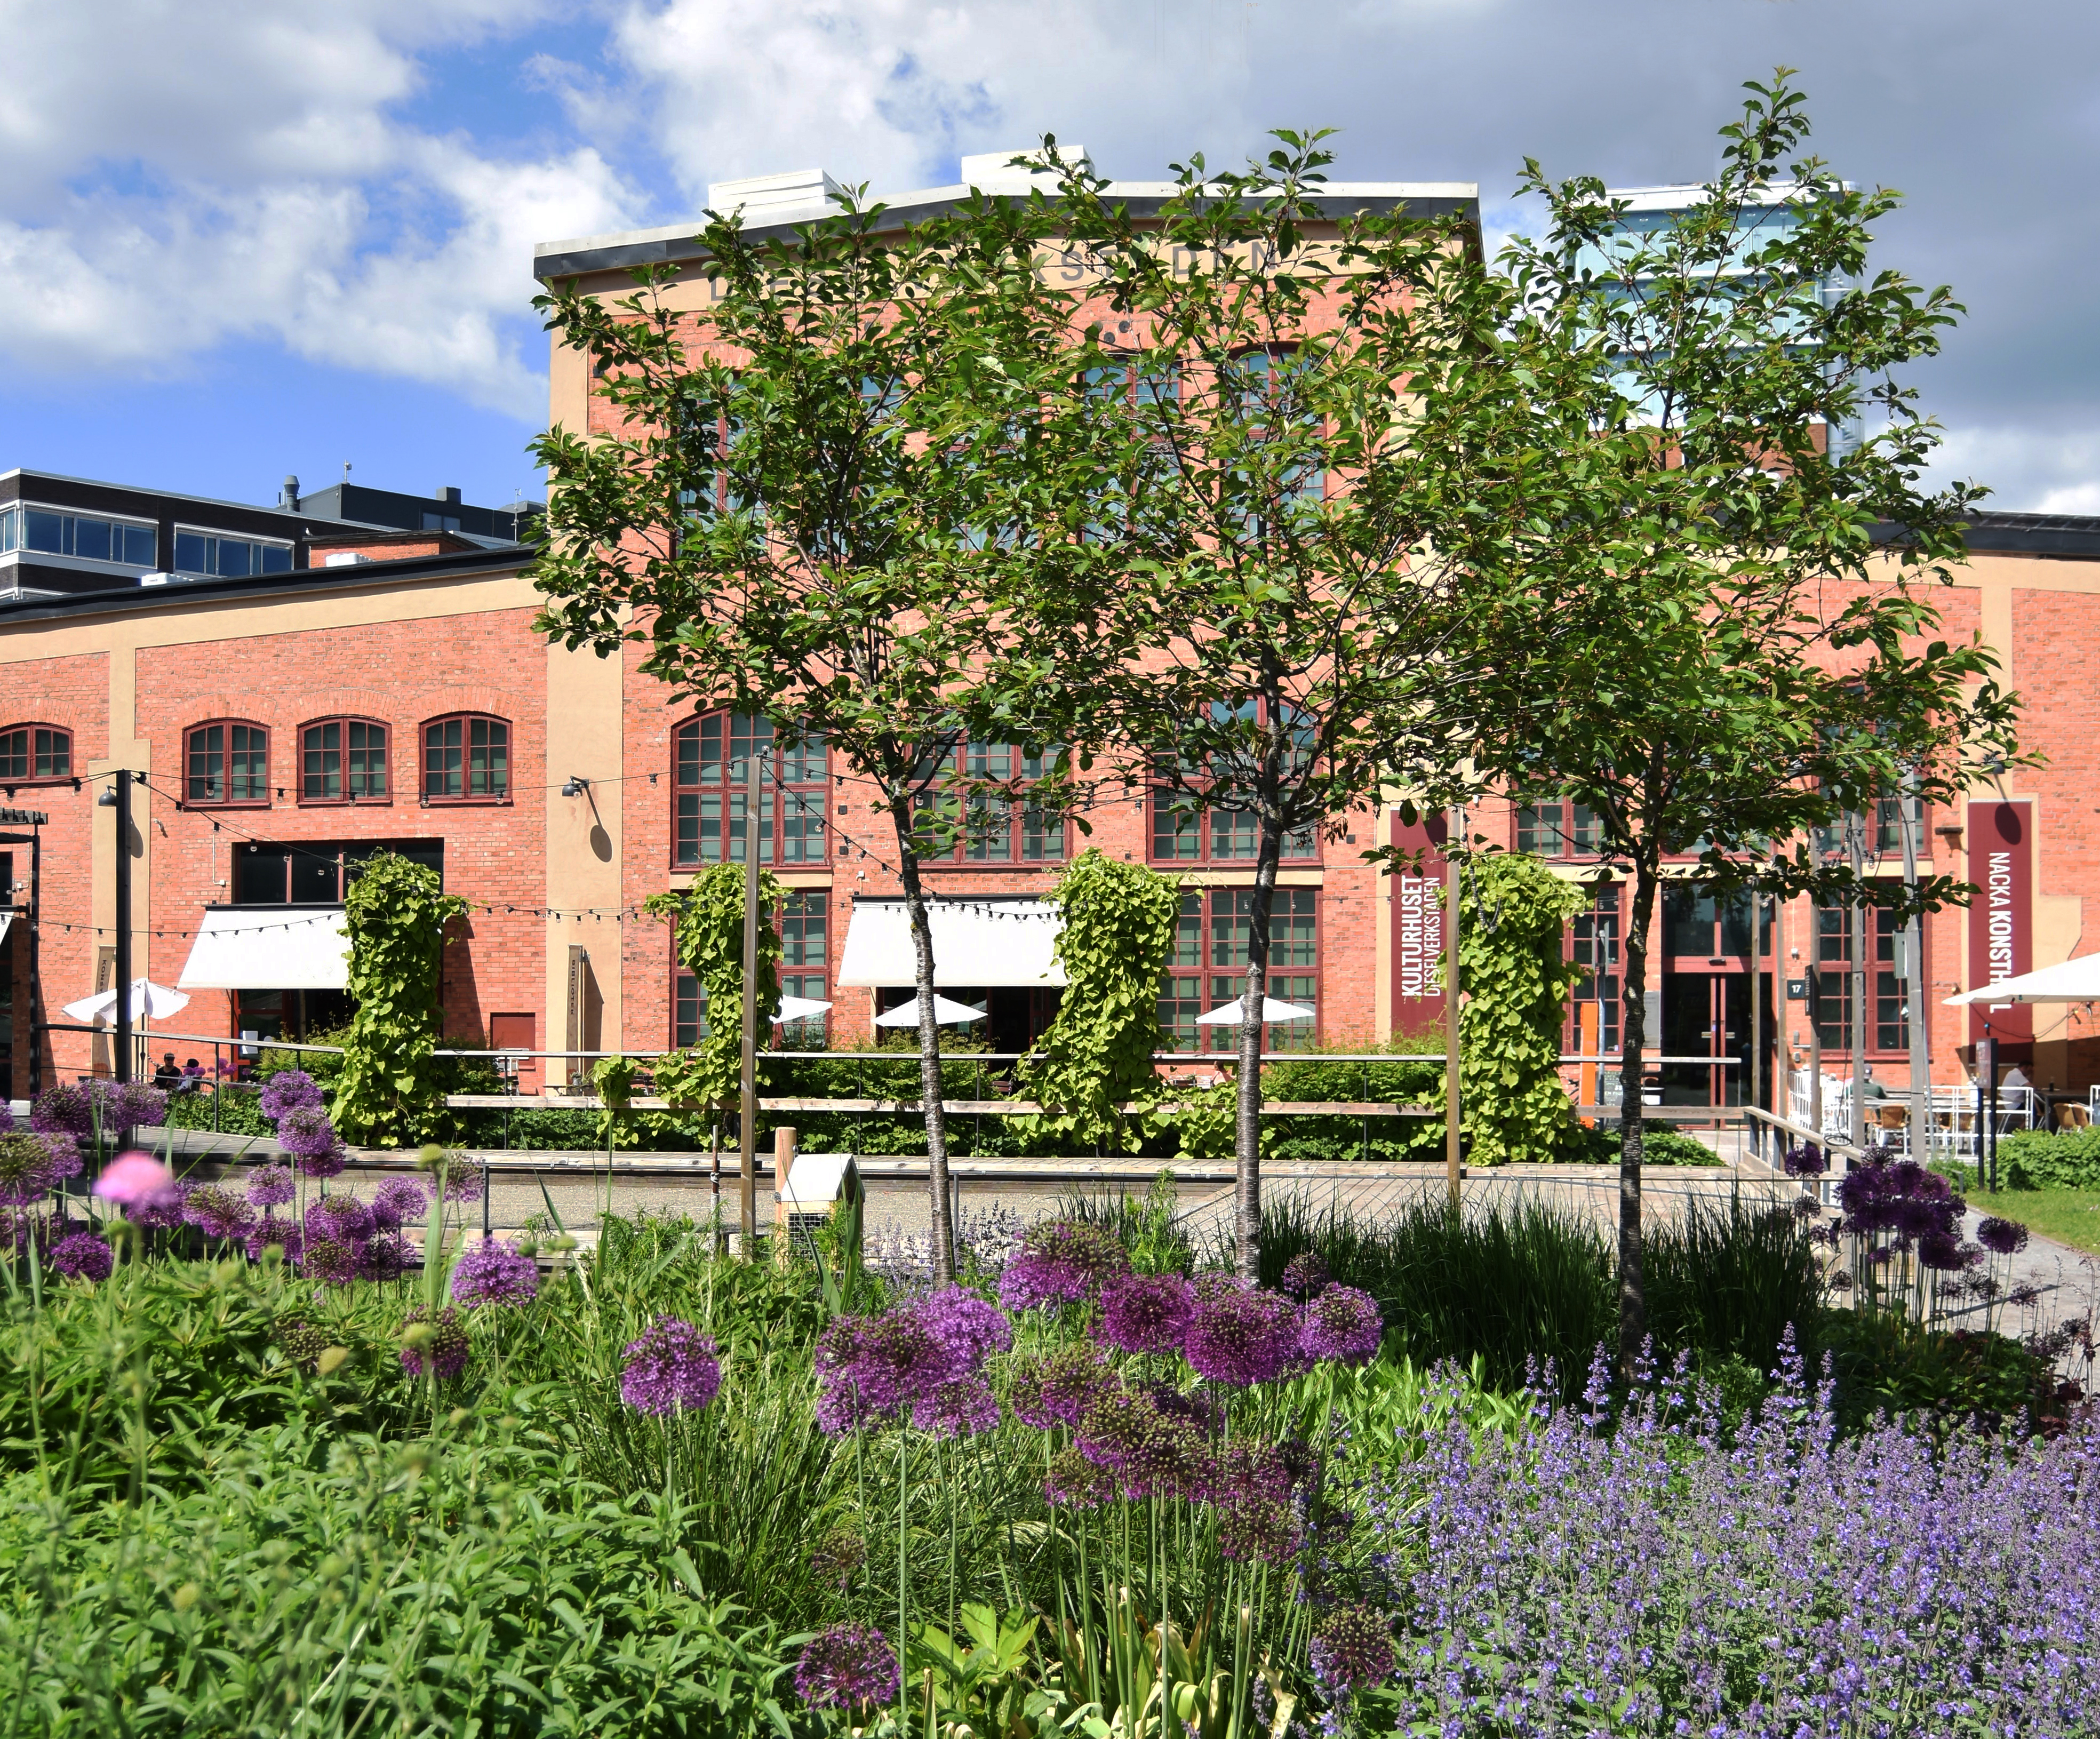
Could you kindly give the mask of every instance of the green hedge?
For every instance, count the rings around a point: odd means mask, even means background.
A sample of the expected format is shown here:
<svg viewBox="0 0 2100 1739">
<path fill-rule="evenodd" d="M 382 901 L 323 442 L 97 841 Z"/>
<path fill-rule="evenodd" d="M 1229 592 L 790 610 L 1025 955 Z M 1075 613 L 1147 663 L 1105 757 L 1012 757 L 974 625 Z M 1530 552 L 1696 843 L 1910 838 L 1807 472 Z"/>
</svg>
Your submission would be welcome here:
<svg viewBox="0 0 2100 1739">
<path fill-rule="evenodd" d="M 2019 1132 L 2001 1137 L 1997 1145 L 2000 1173 L 2007 1188 L 2016 1190 L 2100 1189 L 2100 1128 L 2066 1132 Z"/>
</svg>

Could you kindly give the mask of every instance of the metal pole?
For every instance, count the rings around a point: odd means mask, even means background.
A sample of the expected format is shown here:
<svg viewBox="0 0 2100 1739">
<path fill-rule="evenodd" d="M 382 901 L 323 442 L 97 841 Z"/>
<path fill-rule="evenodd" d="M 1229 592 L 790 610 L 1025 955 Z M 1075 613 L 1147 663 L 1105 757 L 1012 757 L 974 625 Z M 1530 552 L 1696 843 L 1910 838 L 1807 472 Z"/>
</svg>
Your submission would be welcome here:
<svg viewBox="0 0 2100 1739">
<path fill-rule="evenodd" d="M 1749 1053 L 1747 1104 L 1754 1109 L 1762 1106 L 1762 991 L 1763 985 L 1762 934 L 1765 896 L 1754 892 L 1751 896 L 1749 948 Z M 1758 1140 L 1757 1119 L 1746 1116 L 1742 1122 L 1754 1146 Z"/>
<path fill-rule="evenodd" d="M 132 1022 L 129 991 L 133 975 L 131 940 L 131 863 L 129 845 L 131 832 L 130 771 L 121 769 L 116 771 L 115 966 L 117 998 L 115 1013 L 115 1079 L 121 1084 L 132 1079 Z"/>
<path fill-rule="evenodd" d="M 757 737 L 758 720 L 752 719 L 747 761 L 747 789 L 743 843 L 746 863 L 744 914 L 742 956 L 743 980 L 739 1154 L 740 1227 L 745 1260 L 754 1259 L 756 1237 L 756 1130 L 757 1111 L 756 1070 L 757 1008 L 756 990 L 757 936 L 759 917 L 759 852 L 761 754 Z"/>
<path fill-rule="evenodd" d="M 1851 1137 L 1855 1147 L 1864 1151 L 1866 1143 L 1865 1088 L 1867 1080 L 1867 953 L 1870 926 L 1866 906 L 1855 903 L 1851 909 L 1851 962 L 1850 977 L 1852 991 L 1850 1040 L 1852 1053 Z M 1848 818 L 1847 834 L 1851 865 L 1856 885 L 1863 877 L 1865 815 L 1856 811 Z"/>
<path fill-rule="evenodd" d="M 1449 1207 L 1455 1213 L 1461 1205 L 1462 1164 L 1460 1071 L 1460 1019 L 1459 911 L 1462 882 L 1457 852 L 1461 847 L 1465 814 L 1461 806 L 1452 810 L 1445 878 L 1445 1011 L 1446 1164 Z"/>
<path fill-rule="evenodd" d="M 1911 1080 L 1910 1153 L 1916 1159 L 1927 1153 L 1930 1139 L 1930 1065 L 1926 1028 L 1926 1004 L 1922 950 L 1921 918 L 1914 907 L 1917 880 L 1917 841 L 1915 829 L 1922 819 L 1914 773 L 1908 776 L 1899 811 L 1905 891 L 1913 907 L 1906 920 L 1904 942 L 1907 1039 Z"/>
<path fill-rule="evenodd" d="M 1979 1178 L 1984 1176 L 1984 1142 L 1988 1139 L 1988 1189 L 1995 1194 L 1997 1189 L 1996 1131 L 1999 1108 L 1999 1084 L 1997 1060 L 1997 1041 L 1995 1035 L 1987 1035 L 1983 1043 L 1985 1062 L 1986 1128 L 1979 1132 Z"/>
<path fill-rule="evenodd" d="M 28 947 L 29 960 L 29 1027 L 30 1043 L 29 1081 L 29 1095 L 33 1100 L 41 1093 L 41 1051 L 48 1036 L 40 1033 L 42 1001 L 40 950 L 42 913 L 41 901 L 41 828 L 33 828 L 31 845 L 30 922 Z"/>
</svg>

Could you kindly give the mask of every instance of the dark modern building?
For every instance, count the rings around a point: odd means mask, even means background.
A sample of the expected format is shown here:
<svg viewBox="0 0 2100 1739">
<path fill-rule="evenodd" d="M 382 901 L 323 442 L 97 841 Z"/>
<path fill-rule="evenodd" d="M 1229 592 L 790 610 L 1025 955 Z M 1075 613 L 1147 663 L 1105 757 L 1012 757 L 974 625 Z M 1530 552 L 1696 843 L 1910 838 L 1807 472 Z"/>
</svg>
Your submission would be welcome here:
<svg viewBox="0 0 2100 1739">
<path fill-rule="evenodd" d="M 458 486 L 444 486 L 426 497 L 376 488 L 343 481 L 311 492 L 300 493 L 298 478 L 288 475 L 280 492 L 280 508 L 346 522 L 418 531 L 442 531 L 508 545 L 520 541 L 534 517 L 543 510 L 541 503 L 521 500 L 506 507 L 488 508 L 464 503 Z"/>
</svg>

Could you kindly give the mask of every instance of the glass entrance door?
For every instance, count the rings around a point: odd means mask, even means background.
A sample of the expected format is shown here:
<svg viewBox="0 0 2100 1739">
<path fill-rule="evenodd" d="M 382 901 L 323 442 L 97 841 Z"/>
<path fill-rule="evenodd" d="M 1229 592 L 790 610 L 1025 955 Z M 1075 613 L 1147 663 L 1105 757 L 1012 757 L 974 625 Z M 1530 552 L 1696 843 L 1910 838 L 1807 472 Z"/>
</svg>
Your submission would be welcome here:
<svg viewBox="0 0 2100 1739">
<path fill-rule="evenodd" d="M 1725 1106 L 1742 1104 L 1748 1082 L 1749 1053 L 1749 977 L 1746 972 L 1668 973 L 1664 977 L 1662 1049 L 1665 1055 L 1680 1058 L 1712 1057 L 1713 1063 L 1674 1062 L 1662 1066 L 1663 1101 L 1665 1105 Z"/>
</svg>

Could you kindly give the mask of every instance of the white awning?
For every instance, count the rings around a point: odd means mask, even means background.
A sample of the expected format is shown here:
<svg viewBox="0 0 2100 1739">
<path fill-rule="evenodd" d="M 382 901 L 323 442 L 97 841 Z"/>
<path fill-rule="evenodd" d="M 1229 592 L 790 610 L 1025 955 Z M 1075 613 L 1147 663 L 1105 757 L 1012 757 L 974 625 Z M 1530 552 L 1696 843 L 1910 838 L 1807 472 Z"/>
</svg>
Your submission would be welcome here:
<svg viewBox="0 0 2100 1739">
<path fill-rule="evenodd" d="M 1315 1019 L 1317 1009 L 1264 996 L 1262 1021 L 1271 1023 L 1288 1023 Z M 1243 1003 L 1237 1000 L 1220 1005 L 1197 1017 L 1196 1024 L 1240 1025 L 1243 1016 Z"/>
<path fill-rule="evenodd" d="M 2080 957 L 1944 999 L 1947 1005 L 1991 1004 L 2100 1000 L 2100 953 Z"/>
<path fill-rule="evenodd" d="M 344 989 L 346 985 L 349 944 L 341 907 L 289 910 L 281 907 L 208 908 L 178 984 L 188 989 Z"/>
<path fill-rule="evenodd" d="M 1052 956 L 1052 947 L 1063 921 L 1056 907 L 1037 902 L 929 902 L 928 914 L 934 955 L 936 988 L 1063 987 L 1068 981 Z M 840 986 L 906 987 L 916 982 L 915 960 L 907 907 L 902 900 L 862 901 L 854 907 L 836 982 Z"/>
</svg>

